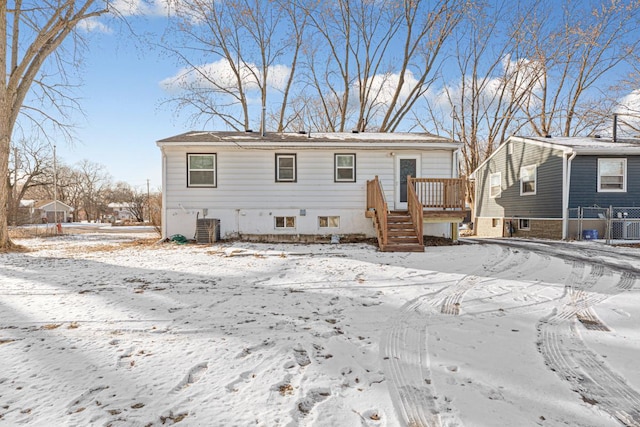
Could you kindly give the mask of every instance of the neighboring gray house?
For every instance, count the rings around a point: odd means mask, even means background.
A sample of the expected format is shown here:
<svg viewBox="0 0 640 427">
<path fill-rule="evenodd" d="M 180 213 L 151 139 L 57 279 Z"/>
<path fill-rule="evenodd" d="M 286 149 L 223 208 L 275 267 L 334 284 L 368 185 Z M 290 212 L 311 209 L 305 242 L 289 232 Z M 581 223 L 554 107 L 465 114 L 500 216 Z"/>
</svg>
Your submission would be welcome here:
<svg viewBox="0 0 640 427">
<path fill-rule="evenodd" d="M 624 208 L 626 217 L 628 208 L 638 207 L 638 214 L 640 218 L 640 140 L 613 140 L 597 137 L 519 137 L 513 136 L 495 150 L 493 154 L 475 170 L 472 176 L 475 181 L 475 229 L 478 236 L 491 237 L 515 236 L 562 239 L 579 237 L 580 233 L 575 221 L 570 221 L 570 217 L 581 208 L 589 208 L 598 213 L 593 214 L 594 219 L 603 218 L 605 210 L 611 206 Z M 597 221 L 590 225 L 603 234 L 606 221 Z"/>
</svg>

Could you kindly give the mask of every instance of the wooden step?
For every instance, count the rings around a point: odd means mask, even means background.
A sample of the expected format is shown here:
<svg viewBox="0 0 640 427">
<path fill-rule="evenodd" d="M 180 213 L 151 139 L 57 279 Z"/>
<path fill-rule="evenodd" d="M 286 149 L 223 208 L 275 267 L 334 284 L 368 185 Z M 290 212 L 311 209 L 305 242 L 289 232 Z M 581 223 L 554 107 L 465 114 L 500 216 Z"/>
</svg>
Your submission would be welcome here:
<svg viewBox="0 0 640 427">
<path fill-rule="evenodd" d="M 380 245 L 380 250 L 386 252 L 424 252 L 424 246 L 420 244 L 415 229 L 411 215 L 406 211 L 390 211 L 387 216 L 387 245 Z"/>
<path fill-rule="evenodd" d="M 388 238 L 397 237 L 416 237 L 415 231 L 413 228 L 409 229 L 395 229 L 389 228 L 387 232 Z"/>
<path fill-rule="evenodd" d="M 414 244 L 397 244 L 389 243 L 380 248 L 381 251 L 386 252 L 424 252 L 424 246 L 416 243 Z"/>
</svg>

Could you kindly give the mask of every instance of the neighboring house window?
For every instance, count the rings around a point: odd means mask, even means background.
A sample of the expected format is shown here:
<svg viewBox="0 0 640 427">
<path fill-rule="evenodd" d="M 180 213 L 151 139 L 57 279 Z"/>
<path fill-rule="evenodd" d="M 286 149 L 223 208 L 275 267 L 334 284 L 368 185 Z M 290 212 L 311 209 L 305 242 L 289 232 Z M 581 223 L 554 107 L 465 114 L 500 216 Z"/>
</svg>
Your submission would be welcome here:
<svg viewBox="0 0 640 427">
<path fill-rule="evenodd" d="M 502 173 L 498 172 L 490 175 L 490 197 L 493 198 L 499 197 L 501 193 L 501 174 Z"/>
<path fill-rule="evenodd" d="M 519 219 L 518 222 L 518 226 L 519 230 L 530 230 L 530 220 L 528 219 Z"/>
<path fill-rule="evenodd" d="M 296 154 L 276 154 L 276 182 L 296 182 Z"/>
<path fill-rule="evenodd" d="M 340 225 L 340 217 L 338 216 L 319 216 L 318 219 L 319 224 L 319 228 L 338 228 Z"/>
<path fill-rule="evenodd" d="M 188 187 L 216 187 L 216 154 L 188 154 Z"/>
<path fill-rule="evenodd" d="M 336 182 L 356 182 L 355 158 L 355 154 L 335 154 L 335 178 L 334 178 Z"/>
<path fill-rule="evenodd" d="M 529 165 L 521 168 L 520 173 L 520 195 L 535 195 L 537 188 L 536 169 L 536 165 Z"/>
<path fill-rule="evenodd" d="M 275 219 L 275 227 L 276 229 L 283 228 L 295 228 L 296 217 L 294 216 L 276 216 Z"/>
<path fill-rule="evenodd" d="M 598 160 L 598 192 L 626 192 L 626 176 L 627 164 L 625 158 L 602 158 Z"/>
</svg>

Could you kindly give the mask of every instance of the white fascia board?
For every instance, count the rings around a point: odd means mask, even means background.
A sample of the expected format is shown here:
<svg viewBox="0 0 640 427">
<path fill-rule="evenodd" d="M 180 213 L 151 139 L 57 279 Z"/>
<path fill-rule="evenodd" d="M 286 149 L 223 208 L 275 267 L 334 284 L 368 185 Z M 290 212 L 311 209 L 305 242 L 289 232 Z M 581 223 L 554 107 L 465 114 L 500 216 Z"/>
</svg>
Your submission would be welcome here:
<svg viewBox="0 0 640 427">
<path fill-rule="evenodd" d="M 617 149 L 613 150 L 610 146 L 609 148 L 574 148 L 575 152 L 579 155 L 599 155 L 614 156 L 612 157 L 623 155 L 640 155 L 640 147 L 614 147 Z"/>
<path fill-rule="evenodd" d="M 334 141 L 312 142 L 314 143 L 303 144 L 299 142 L 281 142 L 277 144 L 273 144 L 262 142 L 184 142 L 159 142 L 156 144 L 161 148 L 178 147 L 182 148 L 187 147 L 231 148 L 246 149 L 257 149 L 278 150 L 285 149 L 308 150 L 333 148 L 337 149 L 366 150 L 414 150 L 437 149 L 456 150 L 463 145 L 460 143 L 447 142 L 439 143 L 430 143 L 412 142 L 387 144 L 381 143 L 359 143 Z"/>
</svg>

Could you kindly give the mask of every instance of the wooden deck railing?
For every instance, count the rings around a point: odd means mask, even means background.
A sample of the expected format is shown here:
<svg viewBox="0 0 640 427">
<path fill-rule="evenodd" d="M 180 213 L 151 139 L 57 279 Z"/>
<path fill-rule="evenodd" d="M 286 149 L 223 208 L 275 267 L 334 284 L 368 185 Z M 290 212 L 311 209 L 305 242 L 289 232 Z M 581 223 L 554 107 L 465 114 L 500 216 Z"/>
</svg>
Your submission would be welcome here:
<svg viewBox="0 0 640 427">
<path fill-rule="evenodd" d="M 373 209 L 376 221 L 376 228 L 379 244 L 381 247 L 387 244 L 387 222 L 388 206 L 385 199 L 383 191 L 377 176 L 375 178 L 367 181 L 367 209 L 368 211 Z"/>
<path fill-rule="evenodd" d="M 424 208 L 436 208 L 454 210 L 465 210 L 465 180 L 460 178 L 415 178 L 409 177 L 408 186 L 414 189 L 418 199 Z"/>
<path fill-rule="evenodd" d="M 419 244 L 423 246 L 423 207 L 420 201 L 413 185 L 407 185 L 407 201 L 408 211 L 412 218 L 412 221 L 414 225 Z M 412 179 L 409 175 L 408 177 L 408 183 Z"/>
</svg>

